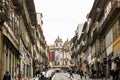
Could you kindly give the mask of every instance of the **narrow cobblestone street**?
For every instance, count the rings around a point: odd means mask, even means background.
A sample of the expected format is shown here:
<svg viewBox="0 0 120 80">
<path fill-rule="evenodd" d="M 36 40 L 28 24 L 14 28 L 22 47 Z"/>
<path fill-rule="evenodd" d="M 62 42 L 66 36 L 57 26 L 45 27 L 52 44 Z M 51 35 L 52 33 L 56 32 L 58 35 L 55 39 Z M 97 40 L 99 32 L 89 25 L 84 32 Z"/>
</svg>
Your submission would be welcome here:
<svg viewBox="0 0 120 80">
<path fill-rule="evenodd" d="M 106 78 L 101 79 L 97 78 L 96 79 L 92 79 L 87 76 L 86 79 L 85 78 L 84 76 L 82 79 L 80 79 L 80 75 L 76 74 L 74 74 L 75 78 L 79 80 L 112 80 L 113 79 L 108 78 L 110 79 L 104 79 Z M 66 74 L 67 76 L 67 73 Z"/>
<path fill-rule="evenodd" d="M 55 80 L 120 80 L 120 0 L 0 0 L 0 80 L 39 80 L 40 77 L 43 80 L 50 79 Z M 70 75 L 74 74 L 73 75 L 72 79 L 70 79 Z M 81 76 L 87 76 L 86 78 L 84 77 L 81 78 Z"/>
<path fill-rule="evenodd" d="M 106 79 L 96 79 L 92 79 L 87 76 L 86 79 L 84 78 L 86 77 L 82 77 L 82 79 L 79 77 L 81 76 L 77 74 L 73 74 L 74 77 L 71 79 L 70 79 L 70 75 L 67 73 L 57 73 L 53 76 L 52 80 L 106 80 Z M 109 80 L 111 79 L 107 79 L 108 80 Z"/>
</svg>

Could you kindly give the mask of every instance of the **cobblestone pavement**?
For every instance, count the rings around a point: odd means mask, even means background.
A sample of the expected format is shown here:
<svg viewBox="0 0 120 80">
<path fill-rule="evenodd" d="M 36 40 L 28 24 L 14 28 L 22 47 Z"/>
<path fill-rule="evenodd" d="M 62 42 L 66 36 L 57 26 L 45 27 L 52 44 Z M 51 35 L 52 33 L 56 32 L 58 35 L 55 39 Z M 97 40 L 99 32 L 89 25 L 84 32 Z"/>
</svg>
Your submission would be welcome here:
<svg viewBox="0 0 120 80">
<path fill-rule="evenodd" d="M 82 79 L 79 77 L 81 76 L 77 74 L 73 74 L 74 78 L 72 80 L 112 80 L 110 79 L 92 79 L 87 76 L 86 79 L 84 78 L 86 77 L 82 77 Z M 69 74 L 67 73 L 60 73 L 63 75 L 69 78 Z"/>
<path fill-rule="evenodd" d="M 82 79 L 79 77 L 81 76 L 77 74 L 73 74 L 74 77 L 71 79 L 70 78 L 70 77 L 69 73 L 55 73 L 55 74 L 52 78 L 52 80 L 112 80 L 113 79 L 92 79 L 87 76 L 86 79 L 84 78 L 86 77 L 82 77 Z M 32 79 L 28 79 L 30 80 L 34 80 L 33 77 Z M 37 79 L 36 78 L 36 80 L 37 80 Z"/>
</svg>

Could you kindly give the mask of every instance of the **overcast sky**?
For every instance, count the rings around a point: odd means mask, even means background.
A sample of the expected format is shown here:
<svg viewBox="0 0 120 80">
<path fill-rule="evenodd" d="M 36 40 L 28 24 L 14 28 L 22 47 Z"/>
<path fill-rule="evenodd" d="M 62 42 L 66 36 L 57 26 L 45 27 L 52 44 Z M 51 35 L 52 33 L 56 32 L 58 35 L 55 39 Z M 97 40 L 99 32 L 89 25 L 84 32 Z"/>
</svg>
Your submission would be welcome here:
<svg viewBox="0 0 120 80">
<path fill-rule="evenodd" d="M 90 11 L 92 7 L 94 0 L 34 0 L 35 2 L 36 12 L 43 13 L 43 26 L 42 26 L 44 37 L 45 35 L 45 39 L 48 45 L 50 44 L 54 44 L 55 39 L 58 37 L 58 34 L 63 41 L 67 40 L 68 37 L 69 40 L 74 36 L 75 32 L 76 28 L 77 30 L 77 26 L 78 24 L 82 24 L 86 21 L 86 17 L 87 15 Z"/>
</svg>

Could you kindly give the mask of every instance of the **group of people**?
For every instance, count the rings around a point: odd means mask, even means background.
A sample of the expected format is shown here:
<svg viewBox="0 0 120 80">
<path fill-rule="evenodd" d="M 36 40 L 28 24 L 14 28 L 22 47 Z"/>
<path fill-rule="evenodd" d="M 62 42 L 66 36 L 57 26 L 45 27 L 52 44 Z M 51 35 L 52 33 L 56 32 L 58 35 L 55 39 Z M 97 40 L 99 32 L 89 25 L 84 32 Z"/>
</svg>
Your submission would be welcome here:
<svg viewBox="0 0 120 80">
<path fill-rule="evenodd" d="M 11 77 L 9 72 L 7 70 L 3 77 L 3 80 L 11 80 Z M 46 80 L 43 74 L 41 72 L 41 77 L 39 77 L 39 80 Z M 17 80 L 21 80 L 21 75 L 19 74 L 18 73 Z M 16 80 L 16 79 L 15 78 L 15 80 Z"/>
<path fill-rule="evenodd" d="M 82 68 L 79 73 L 82 80 L 83 76 L 85 77 L 85 80 L 87 76 L 87 72 L 84 72 L 84 74 Z"/>
<path fill-rule="evenodd" d="M 11 77 L 8 71 L 6 71 L 5 76 L 4 74 L 3 80 L 11 80 Z"/>
<path fill-rule="evenodd" d="M 3 77 L 3 80 L 11 80 L 11 77 L 9 71 L 6 71 L 6 72 Z M 17 79 L 17 80 L 21 80 L 21 74 L 18 74 Z"/>
<path fill-rule="evenodd" d="M 110 72 L 113 79 L 114 80 L 119 80 L 120 79 L 119 74 L 120 74 L 120 70 L 118 69 L 114 70 L 110 70 L 112 71 Z"/>
</svg>

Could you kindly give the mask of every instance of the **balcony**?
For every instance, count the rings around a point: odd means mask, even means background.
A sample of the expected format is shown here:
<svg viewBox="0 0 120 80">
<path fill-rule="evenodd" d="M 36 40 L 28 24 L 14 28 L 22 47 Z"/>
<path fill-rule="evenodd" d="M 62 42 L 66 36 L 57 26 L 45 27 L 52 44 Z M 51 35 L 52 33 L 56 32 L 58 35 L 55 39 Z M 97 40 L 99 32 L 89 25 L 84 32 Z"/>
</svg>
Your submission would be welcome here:
<svg viewBox="0 0 120 80">
<path fill-rule="evenodd" d="M 92 45 L 98 37 L 98 33 L 97 28 L 93 31 L 93 36 L 91 38 L 91 43 L 90 44 Z"/>
<path fill-rule="evenodd" d="M 120 11 L 120 0 L 112 0 L 111 3 L 111 8 L 109 12 L 105 18 L 104 16 L 102 21 L 101 19 L 99 31 L 99 36 L 103 36 L 102 35 L 106 30 L 108 27 L 108 25 L 109 27 L 115 18 L 116 18 Z M 104 15 L 105 17 L 105 12 Z"/>
<path fill-rule="evenodd" d="M 84 41 L 82 41 L 79 46 L 78 53 L 77 55 L 82 53 L 84 46 Z"/>
<path fill-rule="evenodd" d="M 37 18 L 36 14 L 34 2 L 34 0 L 25 0 L 27 8 L 27 9 L 29 13 L 28 13 L 30 17 L 32 25 L 35 26 L 37 25 L 37 21 L 36 16 Z"/>
<path fill-rule="evenodd" d="M 85 44 L 83 50 L 83 51 L 87 51 L 85 50 L 88 49 L 89 41 L 87 40 L 86 39 Z"/>
<path fill-rule="evenodd" d="M 0 25 L 4 23 L 4 22 L 8 20 L 8 8 L 6 7 L 8 7 L 5 2 L 0 2 Z"/>
<path fill-rule="evenodd" d="M 23 2 L 22 0 L 12 0 L 14 7 L 15 5 L 15 10 L 17 14 L 21 15 L 22 14 L 23 6 L 22 8 Z"/>
</svg>

